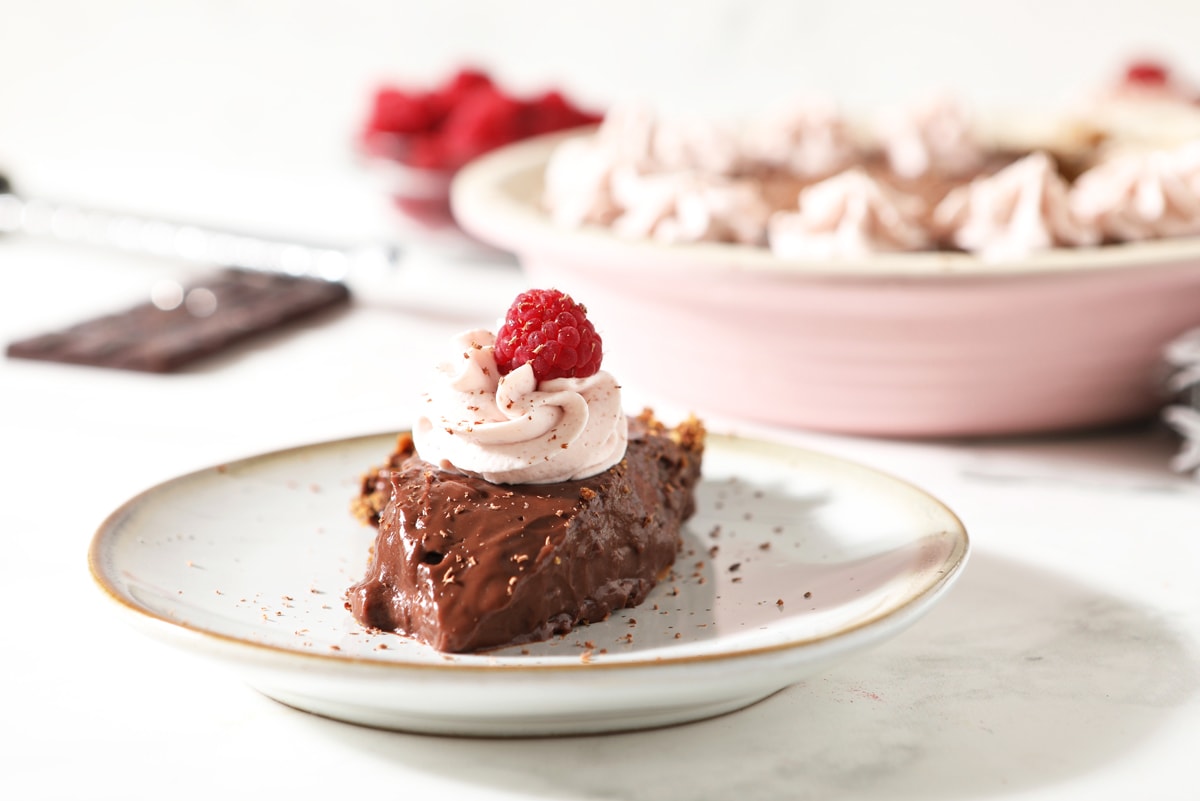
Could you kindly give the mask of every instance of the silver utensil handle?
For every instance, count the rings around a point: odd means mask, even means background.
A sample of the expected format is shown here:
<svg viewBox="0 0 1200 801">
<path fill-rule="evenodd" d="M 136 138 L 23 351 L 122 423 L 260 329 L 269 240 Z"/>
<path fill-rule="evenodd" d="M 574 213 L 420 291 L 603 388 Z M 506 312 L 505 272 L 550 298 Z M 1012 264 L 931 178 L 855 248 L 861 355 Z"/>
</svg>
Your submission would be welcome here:
<svg viewBox="0 0 1200 801">
<path fill-rule="evenodd" d="M 397 265 L 401 253 L 395 245 L 372 245 L 360 247 L 343 247 L 279 240 L 251 234 L 35 199 L 24 199 L 0 185 L 0 233 L 18 233 L 198 263 L 237 267 L 341 281 L 354 273 L 376 273 L 389 271 Z"/>
</svg>

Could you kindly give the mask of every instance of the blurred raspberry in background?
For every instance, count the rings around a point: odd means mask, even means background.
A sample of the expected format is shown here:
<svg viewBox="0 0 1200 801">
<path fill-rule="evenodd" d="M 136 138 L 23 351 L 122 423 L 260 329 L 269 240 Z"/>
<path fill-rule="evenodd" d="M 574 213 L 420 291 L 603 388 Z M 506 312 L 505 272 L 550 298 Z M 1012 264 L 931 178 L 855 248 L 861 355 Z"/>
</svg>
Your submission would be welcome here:
<svg viewBox="0 0 1200 801">
<path fill-rule="evenodd" d="M 377 89 L 359 141 L 365 155 L 390 165 L 393 199 L 399 209 L 417 222 L 436 228 L 453 222 L 449 201 L 449 184 L 456 171 L 475 158 L 497 148 L 533 136 L 598 123 L 603 115 L 580 108 L 555 89 L 530 98 L 517 98 L 503 89 L 484 71 L 465 67 L 443 84 L 430 89 L 384 85 Z"/>
</svg>

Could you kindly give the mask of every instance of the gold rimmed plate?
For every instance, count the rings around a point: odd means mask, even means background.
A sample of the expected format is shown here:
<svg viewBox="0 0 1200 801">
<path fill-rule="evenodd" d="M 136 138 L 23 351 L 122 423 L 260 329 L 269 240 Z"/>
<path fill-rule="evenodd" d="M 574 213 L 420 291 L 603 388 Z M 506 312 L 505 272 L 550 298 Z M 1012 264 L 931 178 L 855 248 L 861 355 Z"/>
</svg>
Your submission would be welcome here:
<svg viewBox="0 0 1200 801">
<path fill-rule="evenodd" d="M 616 731 L 685 722 L 740 709 L 899 633 L 929 609 L 959 576 L 970 550 L 966 532 L 952 510 L 916 487 L 858 464 L 783 444 L 710 434 L 697 501 L 675 568 L 642 605 L 547 642 L 471 655 L 446 655 L 395 634 L 365 632 L 344 608 L 345 590 L 363 575 L 374 532 L 351 518 L 348 505 L 362 473 L 390 452 L 394 433 L 320 443 L 256 456 L 171 479 L 131 499 L 106 520 L 92 540 L 88 559 L 94 579 L 131 621 L 155 637 L 238 668 L 252 687 L 285 704 L 334 719 L 383 728 L 443 734 L 509 736 Z"/>
</svg>

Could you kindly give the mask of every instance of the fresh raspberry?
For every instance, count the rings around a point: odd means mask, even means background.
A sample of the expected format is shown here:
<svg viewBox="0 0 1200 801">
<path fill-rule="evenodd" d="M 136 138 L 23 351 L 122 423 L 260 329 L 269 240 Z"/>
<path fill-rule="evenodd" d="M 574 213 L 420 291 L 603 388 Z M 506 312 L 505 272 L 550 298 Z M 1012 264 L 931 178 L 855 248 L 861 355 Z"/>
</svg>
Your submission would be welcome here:
<svg viewBox="0 0 1200 801">
<path fill-rule="evenodd" d="M 527 102 L 524 110 L 525 116 L 524 127 L 528 135 L 538 135 L 600 122 L 600 117 L 582 110 L 570 103 L 560 92 L 551 90 L 533 100 Z"/>
<path fill-rule="evenodd" d="M 1170 71 L 1165 65 L 1154 61 L 1143 60 L 1133 62 L 1126 68 L 1124 80 L 1129 85 L 1148 87 L 1164 87 L 1168 84 L 1170 77 Z"/>
<path fill-rule="evenodd" d="M 447 159 L 443 140 L 432 134 L 421 135 L 409 137 L 397 155 L 397 160 L 410 167 L 429 170 L 443 170 Z"/>
<path fill-rule="evenodd" d="M 437 119 L 437 111 L 424 93 L 407 92 L 391 87 L 383 87 L 377 91 L 367 125 L 368 132 L 377 133 L 407 134 L 425 131 L 434 125 Z"/>
<path fill-rule="evenodd" d="M 532 289 L 519 295 L 509 309 L 497 334 L 494 352 L 500 374 L 506 374 L 526 363 L 532 363 L 535 377 L 538 381 L 567 377 L 583 378 L 594 374 L 599 370 L 602 358 L 602 341 L 586 315 L 586 308 L 557 289 Z"/>
<path fill-rule="evenodd" d="M 600 121 L 600 116 L 580 110 L 557 91 L 549 91 L 534 99 L 522 100 L 507 93 L 484 71 L 467 67 L 437 87 L 426 91 L 385 86 L 376 91 L 370 115 L 360 134 L 362 147 L 367 154 L 396 160 L 413 167 L 452 171 L 488 151 L 531 136 Z"/>
<path fill-rule="evenodd" d="M 468 94 L 480 88 L 494 88 L 494 83 L 489 75 L 480 69 L 470 68 L 462 68 L 438 91 L 440 95 L 446 99 L 452 105 L 458 102 Z"/>
<path fill-rule="evenodd" d="M 430 127 L 429 131 L 440 131 L 456 108 L 465 98 L 477 91 L 492 91 L 495 87 L 493 81 L 486 73 L 473 69 L 463 69 L 444 82 L 427 90 L 425 94 L 428 103 L 434 114 L 435 121 Z"/>
<path fill-rule="evenodd" d="M 474 89 L 461 97 L 446 119 L 440 132 L 445 151 L 451 166 L 457 167 L 484 153 L 514 141 L 522 136 L 518 127 L 520 103 L 491 85 Z"/>
</svg>

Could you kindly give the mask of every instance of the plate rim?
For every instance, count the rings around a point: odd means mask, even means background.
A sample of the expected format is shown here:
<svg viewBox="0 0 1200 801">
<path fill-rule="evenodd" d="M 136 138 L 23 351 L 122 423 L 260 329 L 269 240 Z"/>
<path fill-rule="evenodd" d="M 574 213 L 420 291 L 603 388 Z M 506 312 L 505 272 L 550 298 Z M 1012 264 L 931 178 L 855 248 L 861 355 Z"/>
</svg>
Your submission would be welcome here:
<svg viewBox="0 0 1200 801">
<path fill-rule="evenodd" d="M 384 660 L 349 654 L 303 651 L 248 639 L 177 620 L 133 602 L 104 572 L 105 548 L 123 519 L 147 497 L 215 471 L 221 472 L 249 464 L 287 457 L 291 454 L 378 439 L 383 443 L 405 432 L 400 430 L 331 438 L 251 454 L 182 473 L 143 489 L 110 512 L 93 533 L 87 552 L 88 573 L 103 595 L 143 625 L 151 625 L 171 635 L 168 639 L 213 644 L 290 663 L 305 659 L 305 663 L 346 669 L 382 671 L 432 671 L 437 674 L 520 673 L 552 674 L 602 670 L 640 670 L 675 666 L 721 664 L 832 647 L 839 643 L 865 637 L 890 621 L 901 627 L 913 621 L 959 579 L 973 550 L 972 541 L 960 517 L 945 502 L 913 482 L 855 460 L 804 447 L 758 437 L 708 432 L 709 441 L 740 443 L 790 452 L 889 482 L 919 496 L 939 509 L 949 524 L 943 534 L 953 539 L 953 546 L 933 579 L 895 605 L 837 630 L 816 636 L 745 648 L 675 656 L 661 654 L 633 658 L 584 660 L 577 657 L 525 662 L 520 658 L 483 653 L 447 654 L 444 662 L 419 662 L 394 659 Z"/>
</svg>

